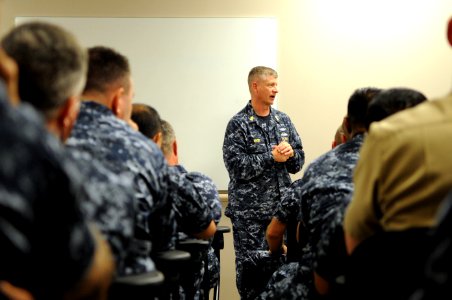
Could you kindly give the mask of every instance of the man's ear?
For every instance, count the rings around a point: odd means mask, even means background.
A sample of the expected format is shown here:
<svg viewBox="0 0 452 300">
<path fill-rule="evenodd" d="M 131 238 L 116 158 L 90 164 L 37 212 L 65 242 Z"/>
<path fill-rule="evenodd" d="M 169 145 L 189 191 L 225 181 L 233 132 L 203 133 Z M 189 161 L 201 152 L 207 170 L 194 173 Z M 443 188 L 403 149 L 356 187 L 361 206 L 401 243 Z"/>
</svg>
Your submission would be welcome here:
<svg viewBox="0 0 452 300">
<path fill-rule="evenodd" d="M 77 97 L 73 96 L 67 99 L 67 100 L 59 110 L 56 119 L 57 125 L 60 129 L 60 137 L 63 142 L 70 136 L 73 127 L 77 119 L 78 114 L 80 105 L 80 101 Z"/>
<path fill-rule="evenodd" d="M 342 143 L 348 142 L 347 141 L 347 136 L 345 134 L 341 134 L 341 139 Z"/>
<path fill-rule="evenodd" d="M 447 35 L 448 39 L 450 45 L 452 46 L 452 18 L 451 18 L 448 23 Z"/>
<path fill-rule="evenodd" d="M 346 135 L 350 135 L 352 130 L 349 118 L 347 117 L 348 116 L 344 117 L 342 125 L 344 132 Z"/>
<path fill-rule="evenodd" d="M 252 90 L 257 91 L 257 82 L 255 81 L 251 83 L 251 86 Z"/>
<path fill-rule="evenodd" d="M 351 133 L 352 135 L 352 129 L 349 118 L 346 115 L 343 120 L 342 126 L 344 134 L 343 133 L 344 138 L 346 141 L 351 139 L 352 138 Z"/>
<path fill-rule="evenodd" d="M 175 141 L 177 140 L 173 141 L 172 150 L 173 148 L 173 153 L 177 158 L 178 152 L 177 141 Z"/>
<path fill-rule="evenodd" d="M 123 117 L 123 100 L 124 88 L 122 87 L 118 87 L 114 92 L 112 96 L 113 97 L 112 100 L 111 109 L 114 114 L 119 118 L 122 119 Z"/>
</svg>

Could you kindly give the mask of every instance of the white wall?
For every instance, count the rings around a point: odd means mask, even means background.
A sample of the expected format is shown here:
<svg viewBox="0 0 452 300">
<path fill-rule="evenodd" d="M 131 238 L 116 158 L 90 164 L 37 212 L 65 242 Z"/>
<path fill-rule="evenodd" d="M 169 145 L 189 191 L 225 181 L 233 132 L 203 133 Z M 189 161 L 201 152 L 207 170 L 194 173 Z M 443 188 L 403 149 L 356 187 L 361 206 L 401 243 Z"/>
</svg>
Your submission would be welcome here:
<svg viewBox="0 0 452 300">
<path fill-rule="evenodd" d="M 79 16 L 110 17 L 276 17 L 278 24 L 278 40 L 277 44 L 280 93 L 278 107 L 289 114 L 302 137 L 308 162 L 329 149 L 334 132 L 345 113 L 348 96 L 357 88 L 370 85 L 384 88 L 398 86 L 417 88 L 431 98 L 442 95 L 450 90 L 452 81 L 452 52 L 445 39 L 446 22 L 452 15 L 452 0 L 427 1 L 423 0 L 341 0 L 283 0 L 276 2 L 272 0 L 224 1 L 186 0 L 135 0 L 126 2 L 118 0 L 32 0 L 0 0 L 0 34 L 12 27 L 16 16 Z M 175 87 L 168 80 L 168 91 Z"/>
<path fill-rule="evenodd" d="M 276 60 L 277 24 L 275 18 L 87 18 L 65 17 L 19 17 L 15 20 L 20 23 L 36 19 L 57 24 L 74 33 L 85 47 L 101 45 L 111 47 L 128 57 L 131 66 L 135 89 L 135 102 L 148 104 L 157 109 L 161 117 L 172 124 L 176 132 L 180 162 L 189 170 L 196 170 L 211 177 L 219 190 L 227 190 L 229 177 L 222 158 L 222 143 L 227 123 L 231 117 L 244 107 L 249 97 L 247 82 L 247 75 L 250 69 L 257 65 L 265 65 L 277 69 Z"/>
</svg>

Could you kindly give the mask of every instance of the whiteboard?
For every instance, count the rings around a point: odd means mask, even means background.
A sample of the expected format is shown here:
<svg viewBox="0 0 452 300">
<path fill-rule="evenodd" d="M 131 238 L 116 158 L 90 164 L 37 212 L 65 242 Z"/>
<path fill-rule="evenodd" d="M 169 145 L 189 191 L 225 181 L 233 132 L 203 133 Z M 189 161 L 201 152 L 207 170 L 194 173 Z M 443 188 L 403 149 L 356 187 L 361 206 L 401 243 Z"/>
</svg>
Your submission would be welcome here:
<svg viewBox="0 0 452 300">
<path fill-rule="evenodd" d="M 178 142 L 180 161 L 189 171 L 200 171 L 212 178 L 221 192 L 227 189 L 229 179 L 222 157 L 222 144 L 227 123 L 232 116 L 244 107 L 250 98 L 247 82 L 248 71 L 254 66 L 263 65 L 277 69 L 277 23 L 275 18 L 101 18 L 79 17 L 16 17 L 16 25 L 31 20 L 41 20 L 61 25 L 76 35 L 82 45 L 87 47 L 99 45 L 112 47 L 129 58 L 135 87 L 134 103 L 145 103 L 155 107 L 162 117 L 173 125 Z"/>
</svg>

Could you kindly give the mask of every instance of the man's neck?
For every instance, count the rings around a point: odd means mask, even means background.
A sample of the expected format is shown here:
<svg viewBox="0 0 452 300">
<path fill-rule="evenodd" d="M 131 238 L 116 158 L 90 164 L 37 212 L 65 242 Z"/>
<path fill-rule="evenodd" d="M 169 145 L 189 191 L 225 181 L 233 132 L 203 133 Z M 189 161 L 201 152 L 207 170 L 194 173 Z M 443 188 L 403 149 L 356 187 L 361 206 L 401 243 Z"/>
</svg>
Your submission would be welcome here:
<svg viewBox="0 0 452 300">
<path fill-rule="evenodd" d="M 105 106 L 111 109 L 111 100 L 108 99 L 110 98 L 101 93 L 95 92 L 86 92 L 82 94 L 81 99 L 84 101 L 92 101 Z"/>
<path fill-rule="evenodd" d="M 256 100 L 255 99 L 251 99 L 251 104 L 253 108 L 253 109 L 258 116 L 260 116 L 264 117 L 269 115 L 270 113 L 270 106 L 265 104 L 260 103 Z"/>
<path fill-rule="evenodd" d="M 357 129 L 354 129 L 351 134 L 351 138 L 353 138 L 358 135 L 360 134 L 364 134 L 366 133 L 366 129 L 361 127 Z"/>
</svg>

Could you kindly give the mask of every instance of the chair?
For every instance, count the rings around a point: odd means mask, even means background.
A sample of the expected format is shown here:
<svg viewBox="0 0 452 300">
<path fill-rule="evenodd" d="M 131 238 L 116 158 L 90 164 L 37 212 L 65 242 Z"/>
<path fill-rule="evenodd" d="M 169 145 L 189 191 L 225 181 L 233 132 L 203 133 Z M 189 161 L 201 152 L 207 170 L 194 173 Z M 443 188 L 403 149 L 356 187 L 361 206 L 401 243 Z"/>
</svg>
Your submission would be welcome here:
<svg viewBox="0 0 452 300">
<path fill-rule="evenodd" d="M 163 285 L 159 288 L 158 293 L 159 299 L 179 299 L 179 289 L 182 271 L 185 266 L 186 262 L 190 259 L 191 256 L 189 252 L 178 250 L 169 250 L 158 253 L 152 257 L 157 267 L 163 274 L 165 279 Z M 129 299 L 135 299 L 131 297 Z"/>
<path fill-rule="evenodd" d="M 144 300 L 148 300 L 158 296 L 160 292 L 160 289 L 163 284 L 164 280 L 164 275 L 158 270 L 142 274 L 126 276 L 119 277 L 115 279 L 110 287 L 108 300 L 114 300 L 131 299 L 138 300 L 142 299 Z"/>
<path fill-rule="evenodd" d="M 219 263 L 221 262 L 220 257 L 220 251 L 225 248 L 224 247 L 224 234 L 227 233 L 231 232 L 231 228 L 227 226 L 217 226 L 217 229 L 212 242 L 211 246 L 213 247 L 215 255 L 217 256 Z M 214 288 L 213 295 L 213 299 L 215 300 L 219 300 L 220 296 L 219 297 L 220 287 L 220 283 L 221 271 L 219 276 L 217 285 Z M 207 287 L 205 291 L 204 290 L 204 295 L 207 295 L 207 300 L 209 296 L 209 291 Z"/>
<path fill-rule="evenodd" d="M 183 251 L 190 253 L 190 259 L 186 261 L 181 271 L 180 284 L 184 291 L 185 295 L 187 299 L 193 299 L 197 291 L 195 287 L 195 283 L 200 280 L 200 273 L 203 262 L 207 262 L 207 252 L 210 245 L 209 241 L 200 239 L 190 238 L 186 239 L 180 240 L 177 243 L 176 248 Z M 201 298 L 203 298 L 202 291 L 201 291 Z"/>
<path fill-rule="evenodd" d="M 348 299 L 408 299 L 415 289 L 419 287 L 424 273 L 424 267 L 428 256 L 432 249 L 432 237 L 428 228 L 416 228 L 402 231 L 381 232 L 365 240 L 359 245 L 358 245 L 349 258 L 345 279 L 345 292 Z"/>
</svg>

